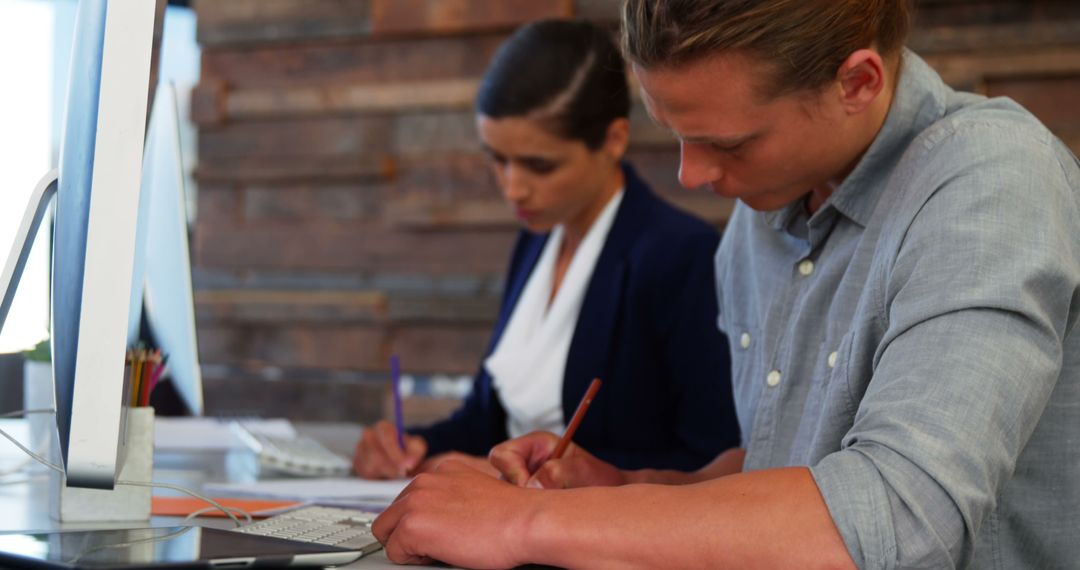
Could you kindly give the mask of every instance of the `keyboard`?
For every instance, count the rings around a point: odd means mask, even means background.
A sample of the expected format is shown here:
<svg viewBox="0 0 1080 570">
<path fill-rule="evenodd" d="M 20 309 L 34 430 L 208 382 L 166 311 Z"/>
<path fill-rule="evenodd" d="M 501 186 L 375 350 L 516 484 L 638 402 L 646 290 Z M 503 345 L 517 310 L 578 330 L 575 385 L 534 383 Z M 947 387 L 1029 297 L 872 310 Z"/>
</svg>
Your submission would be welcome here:
<svg viewBox="0 0 1080 570">
<path fill-rule="evenodd" d="M 232 529 L 231 531 L 249 534 L 274 537 L 333 546 L 359 551 L 365 555 L 378 550 L 381 546 L 371 533 L 370 526 L 378 514 L 361 510 L 316 506 L 308 506 L 276 515 L 258 522 Z"/>
<path fill-rule="evenodd" d="M 330 450 L 315 440 L 305 436 L 286 437 L 270 435 L 246 428 L 241 422 L 235 422 L 233 426 L 240 439 L 256 454 L 260 467 L 292 476 L 307 477 L 320 477 L 343 476 L 351 473 L 351 460 Z"/>
</svg>

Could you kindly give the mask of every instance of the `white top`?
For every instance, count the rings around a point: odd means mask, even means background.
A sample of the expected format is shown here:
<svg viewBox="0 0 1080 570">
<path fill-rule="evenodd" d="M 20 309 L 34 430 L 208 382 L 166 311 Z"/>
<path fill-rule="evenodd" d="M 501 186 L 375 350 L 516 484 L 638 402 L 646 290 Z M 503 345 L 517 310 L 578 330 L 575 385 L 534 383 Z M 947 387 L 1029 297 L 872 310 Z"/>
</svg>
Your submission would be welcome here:
<svg viewBox="0 0 1080 570">
<path fill-rule="evenodd" d="M 561 225 L 554 228 L 537 263 L 529 277 L 497 346 L 484 364 L 496 387 L 501 402 L 507 413 L 507 430 L 511 439 L 538 429 L 561 435 L 565 428 L 562 406 L 562 389 L 568 352 L 587 286 L 624 194 L 621 188 L 610 200 L 588 231 L 576 251 L 555 297 L 549 307 L 557 255 L 563 241 L 564 229 Z"/>
</svg>

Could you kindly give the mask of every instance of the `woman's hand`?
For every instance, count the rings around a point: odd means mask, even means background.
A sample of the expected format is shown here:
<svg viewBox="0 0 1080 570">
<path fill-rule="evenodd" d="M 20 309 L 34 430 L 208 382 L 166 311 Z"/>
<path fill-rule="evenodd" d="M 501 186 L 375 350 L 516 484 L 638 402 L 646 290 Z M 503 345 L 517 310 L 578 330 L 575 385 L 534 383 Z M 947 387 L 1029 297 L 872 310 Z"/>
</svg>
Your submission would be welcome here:
<svg viewBox="0 0 1080 570">
<path fill-rule="evenodd" d="M 359 477 L 371 479 L 380 479 L 403 478 L 413 474 L 421 464 L 427 452 L 427 442 L 422 436 L 404 434 L 405 450 L 399 447 L 396 427 L 388 421 L 383 420 L 364 429 L 353 460 L 353 470 Z"/>
<path fill-rule="evenodd" d="M 629 483 L 628 474 L 599 459 L 571 443 L 561 459 L 549 459 L 560 438 L 548 432 L 533 432 L 524 436 L 507 441 L 494 447 L 489 455 L 489 460 L 505 479 L 515 485 L 546 488 L 567 488 L 593 486 L 615 486 Z"/>
</svg>

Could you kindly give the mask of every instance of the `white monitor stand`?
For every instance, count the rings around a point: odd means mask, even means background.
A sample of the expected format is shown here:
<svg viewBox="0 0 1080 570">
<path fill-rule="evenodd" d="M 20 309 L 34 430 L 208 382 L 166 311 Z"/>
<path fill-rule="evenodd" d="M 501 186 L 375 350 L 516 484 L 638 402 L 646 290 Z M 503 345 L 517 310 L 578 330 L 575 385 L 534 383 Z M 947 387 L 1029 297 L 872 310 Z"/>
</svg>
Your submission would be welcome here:
<svg viewBox="0 0 1080 570">
<path fill-rule="evenodd" d="M 57 171 L 53 168 L 38 183 L 32 194 L 21 224 L 16 234 L 14 243 L 0 275 L 0 330 L 2 330 L 12 303 L 35 238 L 46 213 L 49 205 L 57 190 Z"/>
</svg>

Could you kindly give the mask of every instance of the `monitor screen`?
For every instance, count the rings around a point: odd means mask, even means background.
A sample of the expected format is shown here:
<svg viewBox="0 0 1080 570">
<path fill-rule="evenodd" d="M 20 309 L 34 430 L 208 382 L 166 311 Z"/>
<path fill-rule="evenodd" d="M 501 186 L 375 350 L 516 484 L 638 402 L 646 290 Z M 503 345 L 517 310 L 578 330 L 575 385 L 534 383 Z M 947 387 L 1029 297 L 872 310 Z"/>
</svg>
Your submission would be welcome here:
<svg viewBox="0 0 1080 570">
<path fill-rule="evenodd" d="M 129 319 L 129 345 L 134 345 L 139 339 L 141 320 L 145 318 L 151 343 L 167 357 L 166 373 L 189 415 L 203 415 L 201 370 L 199 364 L 188 236 L 184 168 L 180 141 L 179 118 L 175 87 L 170 83 L 162 83 L 156 90 L 146 142 L 139 220 L 145 223 L 139 232 L 134 270 L 134 278 Z"/>
<path fill-rule="evenodd" d="M 146 226 L 139 219 L 140 187 L 157 2 L 141 0 L 81 0 L 77 9 L 61 145 L 55 225 L 52 296 L 52 341 L 59 441 L 69 486 L 112 488 L 123 449 L 124 371 L 138 232 Z"/>
</svg>

